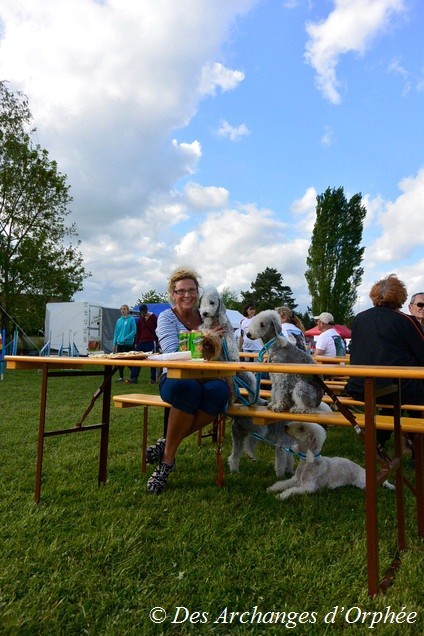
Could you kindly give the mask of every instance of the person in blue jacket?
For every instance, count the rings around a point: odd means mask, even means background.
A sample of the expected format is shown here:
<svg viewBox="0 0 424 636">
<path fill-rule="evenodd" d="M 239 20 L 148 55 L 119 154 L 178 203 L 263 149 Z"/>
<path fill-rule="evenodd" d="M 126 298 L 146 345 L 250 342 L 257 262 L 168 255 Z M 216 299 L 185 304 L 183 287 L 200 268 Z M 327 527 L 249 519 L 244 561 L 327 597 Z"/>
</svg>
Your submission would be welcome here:
<svg viewBox="0 0 424 636">
<path fill-rule="evenodd" d="M 116 353 L 127 352 L 133 350 L 136 333 L 136 322 L 133 316 L 130 315 L 129 305 L 122 305 L 120 309 L 121 313 L 121 317 L 117 321 L 115 326 L 113 342 L 113 352 Z M 124 377 L 124 367 L 119 367 L 119 376 L 118 381 L 123 381 Z"/>
</svg>

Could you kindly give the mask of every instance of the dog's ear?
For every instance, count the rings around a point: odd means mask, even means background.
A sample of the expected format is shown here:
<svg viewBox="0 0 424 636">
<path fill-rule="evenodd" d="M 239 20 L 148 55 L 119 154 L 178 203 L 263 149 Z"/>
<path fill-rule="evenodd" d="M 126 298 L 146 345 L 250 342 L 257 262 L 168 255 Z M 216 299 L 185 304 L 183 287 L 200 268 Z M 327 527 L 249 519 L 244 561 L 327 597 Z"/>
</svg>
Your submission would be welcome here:
<svg viewBox="0 0 424 636">
<path fill-rule="evenodd" d="M 218 311 L 219 320 L 220 324 L 225 324 L 227 318 L 226 313 L 226 308 L 224 303 L 220 295 L 218 295 L 219 302 Z"/>
<path fill-rule="evenodd" d="M 306 453 L 306 462 L 310 463 L 314 463 L 314 455 L 320 452 L 326 437 L 326 434 L 324 429 L 318 425 L 314 425 L 311 429 L 307 437 L 307 445 L 308 447 Z"/>
<path fill-rule="evenodd" d="M 276 311 L 272 311 L 272 325 L 275 332 L 275 336 L 280 336 L 282 331 L 281 322 L 279 315 Z"/>
</svg>

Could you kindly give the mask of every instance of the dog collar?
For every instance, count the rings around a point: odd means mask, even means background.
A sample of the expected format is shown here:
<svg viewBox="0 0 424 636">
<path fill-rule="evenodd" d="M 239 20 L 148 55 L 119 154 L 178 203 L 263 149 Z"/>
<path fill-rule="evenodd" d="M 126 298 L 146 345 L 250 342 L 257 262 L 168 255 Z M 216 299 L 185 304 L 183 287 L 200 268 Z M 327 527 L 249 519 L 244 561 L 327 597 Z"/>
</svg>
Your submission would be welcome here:
<svg viewBox="0 0 424 636">
<path fill-rule="evenodd" d="M 258 353 L 258 362 L 263 362 L 263 359 L 269 348 L 273 346 L 277 339 L 277 337 L 274 337 L 274 338 L 267 342 Z"/>
<path fill-rule="evenodd" d="M 283 450 L 289 454 L 291 454 L 298 457 L 302 460 L 306 460 L 306 454 L 300 451 L 294 451 L 292 448 L 288 447 L 282 446 Z M 321 454 L 322 453 L 314 453 L 313 455 L 314 459 L 320 458 Z"/>
<path fill-rule="evenodd" d="M 252 436 L 259 441 L 261 441 L 275 448 L 280 448 L 287 453 L 298 457 L 303 460 L 307 459 L 306 458 L 306 454 L 300 451 L 295 451 L 290 447 L 280 444 L 275 443 L 256 432 L 252 432 Z M 322 455 L 319 451 L 318 453 L 314 453 L 314 459 L 318 458 Z"/>
</svg>

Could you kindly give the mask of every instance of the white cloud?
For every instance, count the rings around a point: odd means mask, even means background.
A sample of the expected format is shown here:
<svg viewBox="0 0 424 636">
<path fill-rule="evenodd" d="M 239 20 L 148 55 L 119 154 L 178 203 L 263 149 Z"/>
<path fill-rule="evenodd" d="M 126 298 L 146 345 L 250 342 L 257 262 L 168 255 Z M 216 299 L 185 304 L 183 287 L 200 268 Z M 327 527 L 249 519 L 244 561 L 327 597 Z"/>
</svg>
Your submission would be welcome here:
<svg viewBox="0 0 424 636">
<path fill-rule="evenodd" d="M 215 95 L 217 87 L 220 87 L 223 92 L 233 90 L 244 80 L 245 76 L 243 72 L 236 70 L 229 69 L 220 63 L 215 63 L 212 65 L 206 64 L 202 69 L 199 91 L 201 94 L 210 95 Z"/>
<path fill-rule="evenodd" d="M 334 133 L 332 127 L 327 125 L 325 129 L 324 133 L 321 138 L 321 144 L 326 147 L 332 145 L 334 140 Z"/>
<path fill-rule="evenodd" d="M 245 124 L 242 124 L 237 127 L 231 126 L 225 119 L 221 124 L 217 131 L 217 135 L 223 137 L 228 138 L 232 141 L 238 141 L 241 137 L 246 136 L 250 134 L 250 132 Z"/>
<path fill-rule="evenodd" d="M 341 103 L 340 84 L 336 76 L 336 70 L 340 56 L 352 52 L 360 54 L 364 54 L 375 35 L 384 29 L 394 14 L 403 11 L 405 7 L 404 0 L 335 0 L 333 10 L 324 21 L 306 24 L 306 29 L 309 39 L 306 45 L 305 60 L 316 70 L 316 83 L 318 88 L 331 103 L 336 104 Z"/>
<path fill-rule="evenodd" d="M 298 223 L 298 228 L 301 232 L 310 236 L 312 232 L 316 217 L 317 191 L 313 186 L 307 188 L 304 195 L 299 199 L 295 200 L 291 206 L 291 210 L 295 216 L 297 216 L 300 220 Z"/>
<path fill-rule="evenodd" d="M 395 201 L 387 203 L 379 218 L 379 223 L 382 229 L 382 235 L 368 248 L 373 255 L 373 262 L 380 263 L 394 262 L 408 256 L 414 248 L 423 246 L 424 240 L 424 226 L 422 222 L 422 217 L 424 206 L 424 167 L 414 176 L 405 178 L 397 185 L 402 192 Z"/>
<path fill-rule="evenodd" d="M 214 62 L 236 19 L 252 8 L 258 0 L 215 0 L 184 0 L 184 14 L 179 4 L 171 0 L 106 0 L 102 2 L 86 0 L 5 0 L 0 4 L 0 19 L 3 25 L 0 53 L 0 77 L 9 79 L 12 89 L 21 89 L 28 95 L 38 132 L 37 140 L 57 160 L 60 171 L 67 174 L 74 200 L 73 214 L 82 238 L 88 237 L 99 224 L 108 225 L 119 215 L 141 218 L 149 205 L 152 194 L 169 193 L 177 181 L 196 172 L 201 153 L 200 141 L 177 142 L 170 137 L 176 129 L 183 129 L 192 118 L 205 95 L 199 89 L 199 78 L 209 76 L 209 89 L 219 86 L 224 92 L 236 88 L 245 75 Z"/>
<path fill-rule="evenodd" d="M 225 188 L 219 187 L 203 187 L 196 183 L 192 182 L 185 185 L 184 193 L 188 207 L 193 210 L 210 210 L 224 207 L 228 204 L 229 192 Z"/>
<path fill-rule="evenodd" d="M 72 218 L 78 225 L 86 267 L 93 272 L 79 298 L 115 305 L 134 302 L 144 290 L 164 291 L 170 269 L 187 260 L 201 272 L 204 282 L 236 291 L 248 289 L 258 273 L 271 265 L 281 272 L 303 310 L 309 302 L 304 275 L 308 247 L 315 218 L 316 188 L 310 185 L 283 215 L 295 222 L 285 224 L 275 212 L 252 205 L 234 205 L 230 190 L 218 184 L 201 185 L 203 152 L 209 151 L 207 138 L 184 138 L 184 131 L 205 100 L 221 98 L 219 118 L 224 122 L 222 132 L 234 141 L 249 133 L 246 124 L 234 126 L 227 122 L 223 94 L 236 90 L 244 80 L 244 73 L 225 64 L 225 46 L 238 19 L 262 0 L 124 0 L 2 0 L 0 7 L 0 77 L 8 80 L 12 89 L 22 89 L 28 96 L 38 131 L 36 139 L 67 174 L 73 197 Z M 338 0 L 326 21 L 309 26 L 308 60 L 327 94 L 340 99 L 335 72 L 341 55 L 349 51 L 364 52 L 373 34 L 379 32 L 392 13 L 403 9 L 401 0 Z M 421 245 L 422 173 L 401 182 L 402 195 L 393 203 L 369 196 L 366 222 L 374 234 L 366 253 L 366 288 L 372 277 L 379 278 L 392 263 L 383 259 L 397 257 L 394 235 L 402 253 L 408 254 L 408 246 Z M 420 260 L 415 267 L 404 266 L 399 272 L 419 284 L 423 264 Z"/>
</svg>

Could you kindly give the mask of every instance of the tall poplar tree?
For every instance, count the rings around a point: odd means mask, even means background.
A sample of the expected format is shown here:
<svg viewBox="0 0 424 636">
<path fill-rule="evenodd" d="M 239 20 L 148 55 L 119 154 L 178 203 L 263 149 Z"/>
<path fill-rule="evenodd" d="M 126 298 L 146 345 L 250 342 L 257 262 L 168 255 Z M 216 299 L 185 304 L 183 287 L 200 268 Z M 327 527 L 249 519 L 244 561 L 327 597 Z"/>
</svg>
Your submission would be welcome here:
<svg viewBox="0 0 424 636">
<path fill-rule="evenodd" d="M 353 315 L 353 307 L 357 298 L 357 288 L 362 280 L 363 270 L 361 265 L 365 248 L 361 246 L 364 220 L 366 209 L 362 202 L 362 193 L 355 194 L 349 201 L 345 198 L 343 187 L 328 189 L 322 194 L 317 196 L 316 217 L 307 259 L 307 269 L 305 276 L 312 301 L 312 315 L 318 315 L 324 310 L 332 313 L 337 323 L 345 324 L 350 322 Z"/>
<path fill-rule="evenodd" d="M 56 161 L 51 161 L 46 150 L 32 143 L 32 134 L 36 128 L 31 129 L 32 117 L 25 94 L 11 92 L 4 82 L 0 82 L 0 291 L 1 327 L 10 325 L 9 316 L 25 331 L 32 334 L 44 325 L 45 303 L 51 300 L 69 301 L 75 292 L 81 290 L 83 280 L 89 275 L 84 269 L 78 239 L 75 246 L 71 241 L 77 236 L 75 224 L 66 225 L 65 220 L 72 200 L 66 180 L 66 175 L 59 174 Z"/>
</svg>

